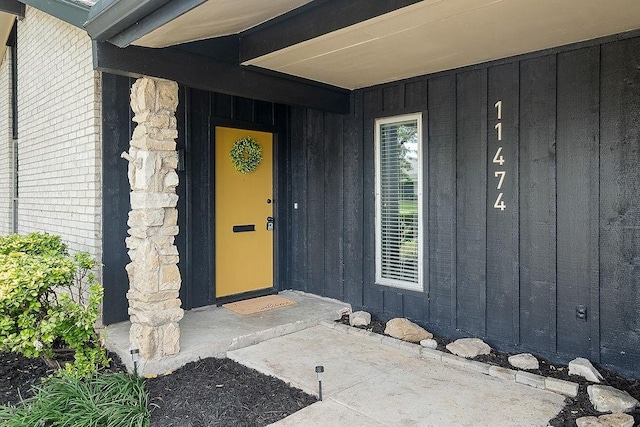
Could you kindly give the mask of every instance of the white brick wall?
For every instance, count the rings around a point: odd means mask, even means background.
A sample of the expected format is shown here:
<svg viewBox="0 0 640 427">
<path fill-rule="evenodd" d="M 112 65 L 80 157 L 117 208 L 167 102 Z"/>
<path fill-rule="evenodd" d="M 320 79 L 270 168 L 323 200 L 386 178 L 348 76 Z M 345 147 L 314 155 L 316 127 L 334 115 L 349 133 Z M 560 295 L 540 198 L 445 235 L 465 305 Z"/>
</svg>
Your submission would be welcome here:
<svg viewBox="0 0 640 427">
<path fill-rule="evenodd" d="M 7 48 L 0 64 L 0 235 L 11 234 L 12 228 L 13 168 L 12 151 L 11 106 L 11 53 L 10 48 Z"/>
<path fill-rule="evenodd" d="M 91 41 L 85 32 L 28 6 L 25 18 L 18 23 L 18 133 L 19 155 L 19 198 L 18 231 L 22 233 L 41 230 L 61 235 L 73 251 L 87 251 L 97 258 L 101 258 L 101 209 L 100 74 L 93 70 Z"/>
</svg>

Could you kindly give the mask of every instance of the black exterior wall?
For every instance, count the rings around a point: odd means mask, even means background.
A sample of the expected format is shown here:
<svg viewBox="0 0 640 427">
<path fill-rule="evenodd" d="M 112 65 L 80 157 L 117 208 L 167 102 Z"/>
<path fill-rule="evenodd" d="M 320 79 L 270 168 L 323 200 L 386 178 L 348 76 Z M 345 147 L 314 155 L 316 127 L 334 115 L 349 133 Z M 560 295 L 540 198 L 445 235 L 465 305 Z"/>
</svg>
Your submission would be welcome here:
<svg viewBox="0 0 640 427">
<path fill-rule="evenodd" d="M 180 87 L 178 148 L 185 151 L 186 171 L 179 171 L 179 244 L 183 307 L 187 309 L 215 303 L 213 292 L 213 127 L 217 124 L 274 131 L 277 136 L 277 289 L 292 288 L 340 299 L 385 318 L 405 316 L 447 337 L 477 336 L 485 339 L 494 347 L 509 351 L 528 351 L 563 363 L 578 355 L 640 378 L 640 76 L 640 36 L 629 34 L 359 90 L 351 95 L 351 114 L 345 115 L 287 106 Z M 424 132 L 425 292 L 414 292 L 375 285 L 374 216 L 374 119 L 422 111 Z M 127 319 L 125 264 L 129 262 L 124 244 L 129 193 L 125 162 L 118 155 L 127 149 L 132 128 L 128 78 L 103 74 L 103 183 L 105 324 Z M 496 110 L 493 104 L 502 100 L 502 127 L 506 177 L 502 193 L 508 209 L 500 212 L 492 207 L 497 195 L 494 172 Z M 585 320 L 576 317 L 577 308 L 586 308 Z"/>
<path fill-rule="evenodd" d="M 180 233 L 175 237 L 180 256 L 179 267 L 182 279 L 180 294 L 183 309 L 190 309 L 216 303 L 214 289 L 214 207 L 213 202 L 214 126 L 219 125 L 267 131 L 275 133 L 275 169 L 278 191 L 273 195 L 276 212 L 276 248 L 279 255 L 276 267 L 276 290 L 283 284 L 280 274 L 288 257 L 287 233 L 288 211 L 286 173 L 278 173 L 279 169 L 286 170 L 288 159 L 286 147 L 288 139 L 289 107 L 265 102 L 219 94 L 180 86 L 178 109 L 176 113 L 178 130 L 177 149 L 184 153 L 184 169 L 177 170 L 181 182 L 177 188 Z M 128 150 L 130 137 L 134 128 L 129 101 L 130 88 L 135 79 L 104 73 L 102 77 L 103 101 L 103 285 L 105 290 L 102 322 L 107 325 L 128 319 L 126 293 L 128 289 L 128 279 L 124 267 L 130 262 L 125 244 L 130 191 L 127 175 L 127 163 L 120 158 L 120 152 Z"/>
<path fill-rule="evenodd" d="M 344 300 L 385 318 L 405 316 L 449 337 L 477 336 L 506 351 L 526 350 L 562 363 L 578 355 L 640 378 L 640 37 L 622 36 L 354 91 L 350 116 L 344 116 L 296 107 L 291 110 L 291 248 L 288 269 L 293 288 Z M 426 227 L 424 237 L 425 291 L 420 293 L 376 285 L 374 241 L 374 118 L 421 111 L 425 120 L 424 155 Z M 492 207 L 497 194 L 494 175 L 496 101 L 502 100 L 503 151 L 507 176 L 502 191 L 508 208 L 503 212 Z M 576 317 L 578 308 L 586 308 L 586 320 Z"/>
</svg>

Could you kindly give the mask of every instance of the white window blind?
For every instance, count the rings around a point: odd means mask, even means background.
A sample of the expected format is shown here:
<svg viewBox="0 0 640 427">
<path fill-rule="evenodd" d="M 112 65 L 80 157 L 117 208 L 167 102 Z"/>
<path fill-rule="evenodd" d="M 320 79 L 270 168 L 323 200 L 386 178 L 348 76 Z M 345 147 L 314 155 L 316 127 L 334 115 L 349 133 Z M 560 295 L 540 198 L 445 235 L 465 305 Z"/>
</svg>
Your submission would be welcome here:
<svg viewBox="0 0 640 427">
<path fill-rule="evenodd" d="M 376 120 L 376 282 L 380 284 L 418 290 L 422 290 L 422 202 L 421 146 L 422 141 L 421 122 L 421 114 L 415 114 Z"/>
</svg>

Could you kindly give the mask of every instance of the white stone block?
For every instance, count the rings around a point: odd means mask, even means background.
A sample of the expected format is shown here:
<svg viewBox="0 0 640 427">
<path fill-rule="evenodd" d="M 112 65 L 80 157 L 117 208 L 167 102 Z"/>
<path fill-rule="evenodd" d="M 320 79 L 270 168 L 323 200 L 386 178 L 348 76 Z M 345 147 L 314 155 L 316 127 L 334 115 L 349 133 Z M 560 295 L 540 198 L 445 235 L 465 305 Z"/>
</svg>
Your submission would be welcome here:
<svg viewBox="0 0 640 427">
<path fill-rule="evenodd" d="M 368 326 L 371 322 L 371 314 L 365 311 L 357 311 L 349 314 L 349 321 L 351 326 Z"/>
<path fill-rule="evenodd" d="M 587 358 L 577 358 L 569 362 L 569 375 L 576 375 L 581 376 L 588 380 L 593 382 L 598 383 L 602 380 L 602 376 Z"/>
</svg>

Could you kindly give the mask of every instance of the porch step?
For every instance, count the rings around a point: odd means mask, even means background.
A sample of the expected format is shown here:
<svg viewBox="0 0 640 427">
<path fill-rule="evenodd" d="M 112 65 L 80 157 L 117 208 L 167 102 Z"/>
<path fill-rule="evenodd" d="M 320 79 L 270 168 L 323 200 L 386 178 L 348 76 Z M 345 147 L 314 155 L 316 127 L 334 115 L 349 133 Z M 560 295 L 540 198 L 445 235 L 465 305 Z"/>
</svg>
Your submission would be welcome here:
<svg viewBox="0 0 640 427">
<path fill-rule="evenodd" d="M 209 357 L 226 357 L 227 352 L 256 344 L 271 339 L 303 330 L 316 325 L 323 321 L 334 321 L 351 310 L 351 305 L 339 301 L 302 292 L 289 290 L 279 293 L 283 297 L 296 301 L 295 305 L 249 315 L 240 315 L 222 307 L 210 306 L 187 311 L 180 323 L 181 336 L 180 341 L 181 350 L 179 354 L 159 360 L 139 361 L 138 373 L 149 376 L 171 372 L 190 362 Z M 131 322 L 123 322 L 105 327 L 105 344 L 108 349 L 118 355 L 129 371 L 134 371 L 130 353 L 129 330 Z"/>
</svg>

